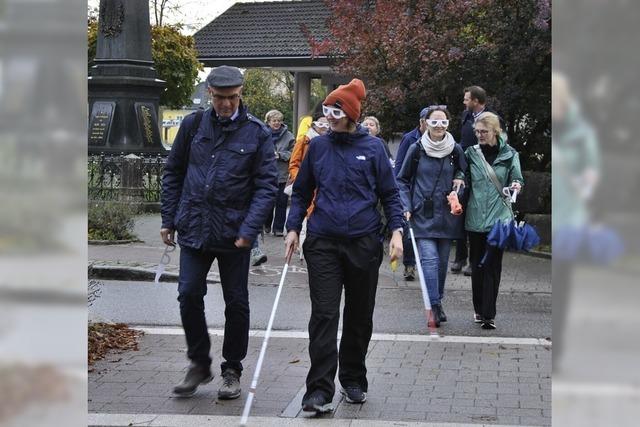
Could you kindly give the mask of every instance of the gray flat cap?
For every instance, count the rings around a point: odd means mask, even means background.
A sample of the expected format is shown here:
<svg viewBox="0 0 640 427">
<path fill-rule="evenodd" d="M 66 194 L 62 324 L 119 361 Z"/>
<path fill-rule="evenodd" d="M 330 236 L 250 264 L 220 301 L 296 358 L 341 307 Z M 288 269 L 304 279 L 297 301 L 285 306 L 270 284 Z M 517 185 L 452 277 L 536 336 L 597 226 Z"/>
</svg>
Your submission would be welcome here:
<svg viewBox="0 0 640 427">
<path fill-rule="evenodd" d="M 208 86 L 213 87 L 225 88 L 226 87 L 235 87 L 243 85 L 243 76 L 239 69 L 235 67 L 223 65 L 212 69 L 207 78 Z"/>
</svg>

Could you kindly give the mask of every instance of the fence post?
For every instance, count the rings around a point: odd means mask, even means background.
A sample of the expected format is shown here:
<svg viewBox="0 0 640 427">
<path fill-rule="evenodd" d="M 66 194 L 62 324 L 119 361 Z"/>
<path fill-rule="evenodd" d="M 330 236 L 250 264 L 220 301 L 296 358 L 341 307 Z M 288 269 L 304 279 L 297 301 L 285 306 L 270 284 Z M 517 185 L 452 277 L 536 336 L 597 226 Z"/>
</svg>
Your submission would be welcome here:
<svg viewBox="0 0 640 427">
<path fill-rule="evenodd" d="M 123 158 L 122 168 L 121 185 L 119 193 L 118 200 L 124 202 L 130 202 L 140 203 L 144 201 L 143 174 L 143 162 L 142 158 L 134 154 L 129 154 Z"/>
</svg>

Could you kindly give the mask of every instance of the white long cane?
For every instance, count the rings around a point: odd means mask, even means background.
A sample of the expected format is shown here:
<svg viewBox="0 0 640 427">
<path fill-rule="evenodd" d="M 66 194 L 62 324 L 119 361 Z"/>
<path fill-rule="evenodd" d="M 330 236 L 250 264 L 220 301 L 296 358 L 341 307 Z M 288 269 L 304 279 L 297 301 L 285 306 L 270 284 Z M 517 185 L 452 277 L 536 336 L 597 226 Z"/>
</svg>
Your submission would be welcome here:
<svg viewBox="0 0 640 427">
<path fill-rule="evenodd" d="M 432 312 L 431 307 L 428 291 L 427 289 L 421 262 L 413 230 L 409 221 L 408 222 L 409 230 L 413 249 L 417 262 L 416 261 L 419 280 L 422 292 L 423 300 L 425 308 L 425 313 L 427 321 L 427 325 L 429 329 L 431 334 L 436 334 L 435 323 Z"/>
<path fill-rule="evenodd" d="M 252 381 L 244 408 L 241 420 L 239 425 L 246 426 L 249 414 L 251 408 L 255 393 L 263 361 L 270 336 L 273 323 L 277 309 L 282 289 L 289 265 L 291 257 L 293 253 L 293 247 L 292 245 L 285 259 L 285 263 L 271 313 L 258 359 Z"/>
</svg>

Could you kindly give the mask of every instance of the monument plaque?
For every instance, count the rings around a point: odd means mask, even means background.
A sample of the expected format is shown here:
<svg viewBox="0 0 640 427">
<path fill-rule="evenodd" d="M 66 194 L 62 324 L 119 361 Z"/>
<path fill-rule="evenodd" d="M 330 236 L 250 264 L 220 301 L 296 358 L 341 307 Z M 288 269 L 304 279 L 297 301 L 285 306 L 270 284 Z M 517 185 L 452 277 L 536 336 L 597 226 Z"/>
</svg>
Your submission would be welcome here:
<svg viewBox="0 0 640 427">
<path fill-rule="evenodd" d="M 107 143 L 113 118 L 113 115 L 116 103 L 114 102 L 95 102 L 92 109 L 90 118 L 89 129 L 89 144 L 96 146 L 103 146 Z"/>
<path fill-rule="evenodd" d="M 152 103 L 143 103 L 137 102 L 135 105 L 135 110 L 138 122 L 138 127 L 140 131 L 143 144 L 146 147 L 150 147 L 154 146 L 154 142 L 160 138 L 159 129 L 157 119 L 157 115 L 155 107 Z"/>
</svg>

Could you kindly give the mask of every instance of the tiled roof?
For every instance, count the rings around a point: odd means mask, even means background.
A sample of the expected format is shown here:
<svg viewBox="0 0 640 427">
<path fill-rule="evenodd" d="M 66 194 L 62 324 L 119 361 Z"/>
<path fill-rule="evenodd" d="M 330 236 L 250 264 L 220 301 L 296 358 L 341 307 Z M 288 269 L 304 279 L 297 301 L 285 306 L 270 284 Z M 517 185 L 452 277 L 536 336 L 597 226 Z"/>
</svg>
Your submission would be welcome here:
<svg viewBox="0 0 640 427">
<path fill-rule="evenodd" d="M 298 57 L 311 57 L 311 49 L 300 27 L 304 24 L 314 37 L 321 40 L 329 36 L 325 23 L 330 13 L 323 0 L 302 0 L 300 1 L 282 1 L 247 3 L 237 3 L 197 32 L 194 36 L 199 58 L 251 58 L 266 57 L 275 58 Z"/>
</svg>

